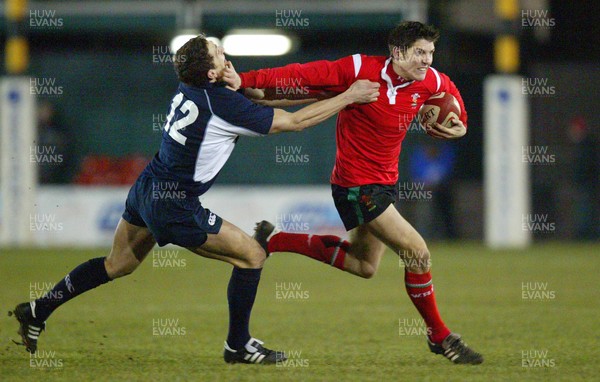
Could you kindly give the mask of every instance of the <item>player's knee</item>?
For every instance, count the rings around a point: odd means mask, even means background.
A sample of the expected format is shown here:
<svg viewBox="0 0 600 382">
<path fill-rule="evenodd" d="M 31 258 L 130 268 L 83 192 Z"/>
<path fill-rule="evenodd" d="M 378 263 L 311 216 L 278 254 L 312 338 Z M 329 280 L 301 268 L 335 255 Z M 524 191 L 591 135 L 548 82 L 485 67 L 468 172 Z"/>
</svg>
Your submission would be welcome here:
<svg viewBox="0 0 600 382">
<path fill-rule="evenodd" d="M 125 276 L 132 273 L 139 266 L 139 261 L 133 259 L 129 259 L 124 256 L 115 256 L 112 252 L 105 261 L 105 265 L 108 276 L 113 279 Z"/>
<path fill-rule="evenodd" d="M 360 265 L 360 269 L 359 276 L 366 279 L 370 279 L 374 277 L 377 271 L 377 266 L 369 262 L 365 261 L 361 261 Z"/>
<path fill-rule="evenodd" d="M 266 259 L 266 254 L 263 248 L 254 241 L 255 245 L 253 244 L 249 249 L 246 256 L 241 260 L 240 266 L 244 268 L 254 268 L 252 269 L 262 268 Z"/>
<path fill-rule="evenodd" d="M 429 251 L 426 247 L 422 252 L 418 266 L 420 272 L 425 273 L 429 271 L 431 267 L 431 256 Z"/>
<path fill-rule="evenodd" d="M 370 279 L 374 277 L 376 273 L 377 270 L 371 266 L 362 266 L 361 269 L 360 277 L 367 279 Z"/>
<path fill-rule="evenodd" d="M 262 268 L 264 264 L 264 260 L 266 256 L 266 254 L 265 253 L 264 257 L 252 257 L 246 260 L 244 264 L 246 268 L 250 268 L 255 269 Z"/>
<path fill-rule="evenodd" d="M 425 273 L 429 271 L 431 266 L 431 256 L 429 251 L 426 245 L 422 245 L 414 248 L 410 250 L 406 250 L 401 252 L 401 257 L 405 264 L 407 270 L 414 273 Z"/>
</svg>

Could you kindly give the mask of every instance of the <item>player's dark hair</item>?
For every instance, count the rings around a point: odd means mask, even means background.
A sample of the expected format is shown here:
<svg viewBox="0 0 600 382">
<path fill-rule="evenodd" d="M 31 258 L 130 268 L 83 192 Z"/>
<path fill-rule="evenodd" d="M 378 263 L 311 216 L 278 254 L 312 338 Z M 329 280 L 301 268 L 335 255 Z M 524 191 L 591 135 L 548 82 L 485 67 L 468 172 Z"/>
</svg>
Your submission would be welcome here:
<svg viewBox="0 0 600 382">
<path fill-rule="evenodd" d="M 208 42 L 203 34 L 191 39 L 178 49 L 173 60 L 174 68 L 179 80 L 186 84 L 199 87 L 206 85 L 209 81 L 207 74 L 209 70 L 214 68 L 213 62 L 213 58 L 210 54 L 208 48 Z"/>
<path fill-rule="evenodd" d="M 391 55 L 394 47 L 398 47 L 402 52 L 406 52 L 417 40 L 422 39 L 435 43 L 440 38 L 440 33 L 434 26 L 428 25 L 415 21 L 404 21 L 395 27 L 388 35 L 388 44 Z"/>
</svg>

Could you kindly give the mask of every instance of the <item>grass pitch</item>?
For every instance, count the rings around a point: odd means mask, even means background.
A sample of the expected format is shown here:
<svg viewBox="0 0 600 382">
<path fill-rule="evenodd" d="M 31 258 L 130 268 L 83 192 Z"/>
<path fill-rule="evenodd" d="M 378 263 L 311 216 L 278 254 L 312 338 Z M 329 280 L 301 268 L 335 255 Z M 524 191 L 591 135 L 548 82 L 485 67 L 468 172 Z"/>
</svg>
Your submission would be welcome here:
<svg viewBox="0 0 600 382">
<path fill-rule="evenodd" d="M 65 250 L 2 249 L 0 257 L 1 304 L 4 311 L 0 321 L 0 381 L 44 380 L 93 381 L 503 381 L 586 381 L 599 379 L 600 336 L 598 272 L 600 261 L 600 244 L 543 244 L 521 251 L 491 251 L 477 244 L 443 244 L 431 245 L 434 282 L 439 308 L 450 329 L 462 334 L 467 343 L 485 355 L 485 363 L 478 366 L 457 366 L 427 350 L 418 314 L 404 291 L 402 266 L 392 252 L 386 254 L 378 274 L 371 280 L 360 279 L 298 255 L 277 254 L 269 259 L 264 270 L 251 325 L 253 336 L 266 341 L 265 346 L 288 352 L 291 361 L 277 366 L 227 365 L 222 361 L 222 345 L 227 329 L 226 287 L 230 272 L 228 265 L 204 259 L 180 249 L 156 249 L 135 273 L 84 294 L 57 310 L 47 323 L 47 331 L 40 337 L 38 357 L 32 357 L 9 339 L 18 339 L 16 319 L 5 314 L 18 303 L 38 295 L 85 259 L 106 255 L 107 250 Z"/>
</svg>

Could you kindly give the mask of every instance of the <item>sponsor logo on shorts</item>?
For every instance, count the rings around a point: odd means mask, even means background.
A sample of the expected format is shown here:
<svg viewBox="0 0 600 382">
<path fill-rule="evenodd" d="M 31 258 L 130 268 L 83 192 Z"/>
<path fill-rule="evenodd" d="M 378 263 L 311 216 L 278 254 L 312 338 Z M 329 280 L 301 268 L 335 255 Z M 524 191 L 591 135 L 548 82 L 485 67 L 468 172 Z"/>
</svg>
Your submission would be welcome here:
<svg viewBox="0 0 600 382">
<path fill-rule="evenodd" d="M 361 198 L 361 202 L 369 212 L 370 212 L 377 208 L 377 206 L 373 203 L 371 195 L 362 195 Z"/>
</svg>

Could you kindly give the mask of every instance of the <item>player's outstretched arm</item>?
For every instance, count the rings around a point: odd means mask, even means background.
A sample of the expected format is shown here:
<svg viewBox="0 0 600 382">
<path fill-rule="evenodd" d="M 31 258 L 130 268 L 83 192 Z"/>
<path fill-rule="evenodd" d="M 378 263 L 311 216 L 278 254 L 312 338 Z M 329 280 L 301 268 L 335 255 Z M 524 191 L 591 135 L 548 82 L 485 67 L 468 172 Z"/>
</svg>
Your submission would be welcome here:
<svg viewBox="0 0 600 382">
<path fill-rule="evenodd" d="M 315 102 L 319 100 L 316 96 L 311 98 L 297 99 L 293 99 L 269 97 L 269 92 L 264 89 L 245 88 L 243 91 L 244 96 L 245 96 L 254 102 L 261 105 L 276 108 L 295 106 L 298 106 L 306 104 Z M 329 97 L 322 97 L 325 98 L 331 98 Z"/>
<path fill-rule="evenodd" d="M 327 87 L 337 87 L 342 86 L 346 89 L 356 77 L 354 71 L 353 57 L 349 56 L 335 61 L 320 60 L 302 64 L 296 63 L 286 65 L 282 67 L 261 69 L 247 72 L 239 74 L 239 83 L 241 87 L 263 88 L 316 86 Z"/>
<path fill-rule="evenodd" d="M 243 89 L 243 94 L 254 102 L 262 105 L 276 108 L 285 107 L 297 106 L 315 102 L 324 99 L 331 98 L 339 93 L 322 90 L 310 90 L 304 87 L 300 93 L 283 89 L 279 92 L 273 88 L 265 88 L 267 89 L 247 87 Z M 226 82 L 231 90 L 236 90 L 240 89 L 241 83 L 241 79 L 235 68 L 231 62 L 227 60 L 223 74 L 223 81 Z"/>
<path fill-rule="evenodd" d="M 348 56 L 335 61 L 320 60 L 302 64 L 296 63 L 287 65 L 282 67 L 261 69 L 238 74 L 230 63 L 229 70 L 225 70 L 223 80 L 236 90 L 241 87 L 245 88 L 268 89 L 286 89 L 291 88 L 307 90 L 311 92 L 317 88 L 335 88 L 335 92 L 340 92 L 348 88 L 357 76 L 355 72 L 355 56 Z M 309 96 L 300 98 L 312 98 Z M 268 95 L 266 99 L 272 99 Z M 294 98 L 298 97 L 296 92 Z"/>
<path fill-rule="evenodd" d="M 306 92 L 306 94 L 299 95 L 293 94 L 278 94 L 275 89 L 267 89 L 243 88 L 243 94 L 254 102 L 261 105 L 276 108 L 298 106 L 316 102 L 323 99 L 331 98 L 340 93 L 326 91 L 322 90 L 318 91 Z"/>
<path fill-rule="evenodd" d="M 271 100 L 267 99 L 257 100 L 252 101 L 256 103 L 265 106 L 269 106 L 275 108 L 279 108 L 297 106 L 304 105 L 316 102 L 319 100 L 316 98 L 308 98 L 306 99 L 296 99 L 292 100 L 288 99 L 279 99 Z"/>
<path fill-rule="evenodd" d="M 279 109 L 275 109 L 272 125 L 269 134 L 284 132 L 295 131 L 300 131 L 306 128 L 319 124 L 352 103 L 368 103 L 376 101 L 379 94 L 379 84 L 365 80 L 360 80 L 355 82 L 344 92 L 332 98 L 320 101 L 292 113 Z"/>
</svg>

